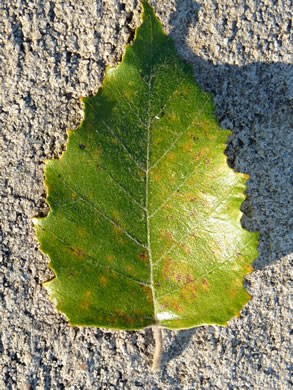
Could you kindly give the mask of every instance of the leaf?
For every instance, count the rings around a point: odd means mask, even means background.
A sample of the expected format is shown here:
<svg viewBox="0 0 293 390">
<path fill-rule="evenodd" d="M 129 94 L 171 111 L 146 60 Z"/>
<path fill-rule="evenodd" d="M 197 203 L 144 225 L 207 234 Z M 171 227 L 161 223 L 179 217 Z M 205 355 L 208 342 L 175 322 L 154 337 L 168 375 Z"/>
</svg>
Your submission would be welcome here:
<svg viewBox="0 0 293 390">
<path fill-rule="evenodd" d="M 229 131 L 220 129 L 215 118 L 211 95 L 202 91 L 194 81 L 193 69 L 177 56 L 173 41 L 165 35 L 151 7 L 143 0 L 143 24 L 137 29 L 134 44 L 127 47 L 123 60 L 115 69 L 108 69 L 103 85 L 96 96 L 84 99 L 84 120 L 77 131 L 69 131 L 67 149 L 59 160 L 46 161 L 45 175 L 50 211 L 47 217 L 34 220 L 37 235 L 43 252 L 51 258 L 50 266 L 57 277 L 44 284 L 58 310 L 64 313 L 73 325 L 123 329 L 139 329 L 155 324 L 173 329 L 188 328 L 203 324 L 224 324 L 240 311 L 250 298 L 243 285 L 245 276 L 253 270 L 251 264 L 257 255 L 257 234 L 242 229 L 240 206 L 244 198 L 246 175 L 234 172 L 227 165 L 224 151 Z"/>
</svg>

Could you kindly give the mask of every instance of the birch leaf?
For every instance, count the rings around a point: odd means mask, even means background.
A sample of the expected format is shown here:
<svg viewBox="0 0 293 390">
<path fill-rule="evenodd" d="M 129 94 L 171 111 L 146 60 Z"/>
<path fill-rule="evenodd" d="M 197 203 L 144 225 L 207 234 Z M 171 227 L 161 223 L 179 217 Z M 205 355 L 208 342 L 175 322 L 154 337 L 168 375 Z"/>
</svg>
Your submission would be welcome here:
<svg viewBox="0 0 293 390">
<path fill-rule="evenodd" d="M 224 150 L 230 132 L 220 129 L 215 117 L 212 97 L 195 83 L 193 69 L 178 57 L 172 40 L 166 36 L 150 5 L 143 0 L 142 25 L 137 29 L 134 43 L 127 47 L 122 62 L 115 68 L 108 69 L 103 84 L 95 97 L 84 98 L 84 118 L 78 130 L 68 132 L 67 149 L 59 160 L 46 161 L 45 175 L 50 211 L 47 217 L 33 220 L 42 251 L 51 258 L 50 267 L 57 276 L 44 285 L 58 310 L 64 313 L 72 325 L 134 330 L 157 324 L 172 329 L 190 328 L 203 324 L 225 325 L 228 320 L 237 315 L 250 298 L 243 285 L 245 276 L 252 271 L 252 262 L 256 258 L 258 233 L 249 232 L 242 228 L 240 206 L 244 199 L 246 175 L 235 172 L 227 166 Z"/>
</svg>

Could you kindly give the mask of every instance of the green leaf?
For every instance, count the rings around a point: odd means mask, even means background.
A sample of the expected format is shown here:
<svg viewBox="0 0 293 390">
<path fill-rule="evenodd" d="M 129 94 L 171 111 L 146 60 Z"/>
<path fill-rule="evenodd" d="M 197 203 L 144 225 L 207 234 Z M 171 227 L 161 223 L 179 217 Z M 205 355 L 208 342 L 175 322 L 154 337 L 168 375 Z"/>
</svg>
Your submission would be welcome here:
<svg viewBox="0 0 293 390">
<path fill-rule="evenodd" d="M 46 161 L 45 174 L 50 211 L 47 217 L 33 220 L 42 251 L 50 256 L 50 266 L 57 277 L 44 284 L 58 310 L 64 313 L 73 325 L 123 329 L 139 329 L 155 324 L 174 329 L 193 327 L 202 324 L 224 324 L 240 311 L 250 298 L 243 285 L 245 276 L 252 271 L 251 264 L 256 257 L 258 233 L 251 233 L 242 228 L 240 207 L 244 197 L 246 175 L 234 172 L 227 165 L 224 151 L 229 131 L 220 129 L 215 118 L 212 97 L 201 90 L 194 80 L 193 69 L 178 57 L 172 40 L 165 35 L 151 7 L 144 1 L 143 24 L 137 29 L 134 44 L 127 47 L 123 60 L 115 69 L 108 69 L 103 85 L 96 96 L 84 99 L 84 120 L 77 131 L 69 131 L 67 149 L 59 160 Z"/>
</svg>

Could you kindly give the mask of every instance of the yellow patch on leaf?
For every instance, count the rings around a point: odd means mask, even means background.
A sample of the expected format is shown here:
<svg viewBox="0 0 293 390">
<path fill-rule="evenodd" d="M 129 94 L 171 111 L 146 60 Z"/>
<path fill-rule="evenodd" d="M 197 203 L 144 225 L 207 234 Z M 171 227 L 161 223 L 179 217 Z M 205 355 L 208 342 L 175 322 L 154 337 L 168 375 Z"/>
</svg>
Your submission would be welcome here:
<svg viewBox="0 0 293 390">
<path fill-rule="evenodd" d="M 102 285 L 105 286 L 108 284 L 108 279 L 103 275 L 101 276 L 99 276 L 99 280 Z"/>
</svg>

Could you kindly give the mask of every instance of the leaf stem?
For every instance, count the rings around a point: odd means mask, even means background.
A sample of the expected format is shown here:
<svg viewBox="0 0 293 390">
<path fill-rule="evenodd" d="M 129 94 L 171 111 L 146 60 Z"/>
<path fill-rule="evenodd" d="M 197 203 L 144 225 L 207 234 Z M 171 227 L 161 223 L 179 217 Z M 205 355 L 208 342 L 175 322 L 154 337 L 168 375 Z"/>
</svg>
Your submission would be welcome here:
<svg viewBox="0 0 293 390">
<path fill-rule="evenodd" d="M 157 325 L 154 325 L 152 328 L 153 332 L 153 336 L 155 341 L 155 347 L 153 357 L 152 370 L 154 371 L 158 371 L 160 368 L 160 364 L 161 360 L 162 352 L 163 341 L 162 332 L 161 328 Z"/>
</svg>

